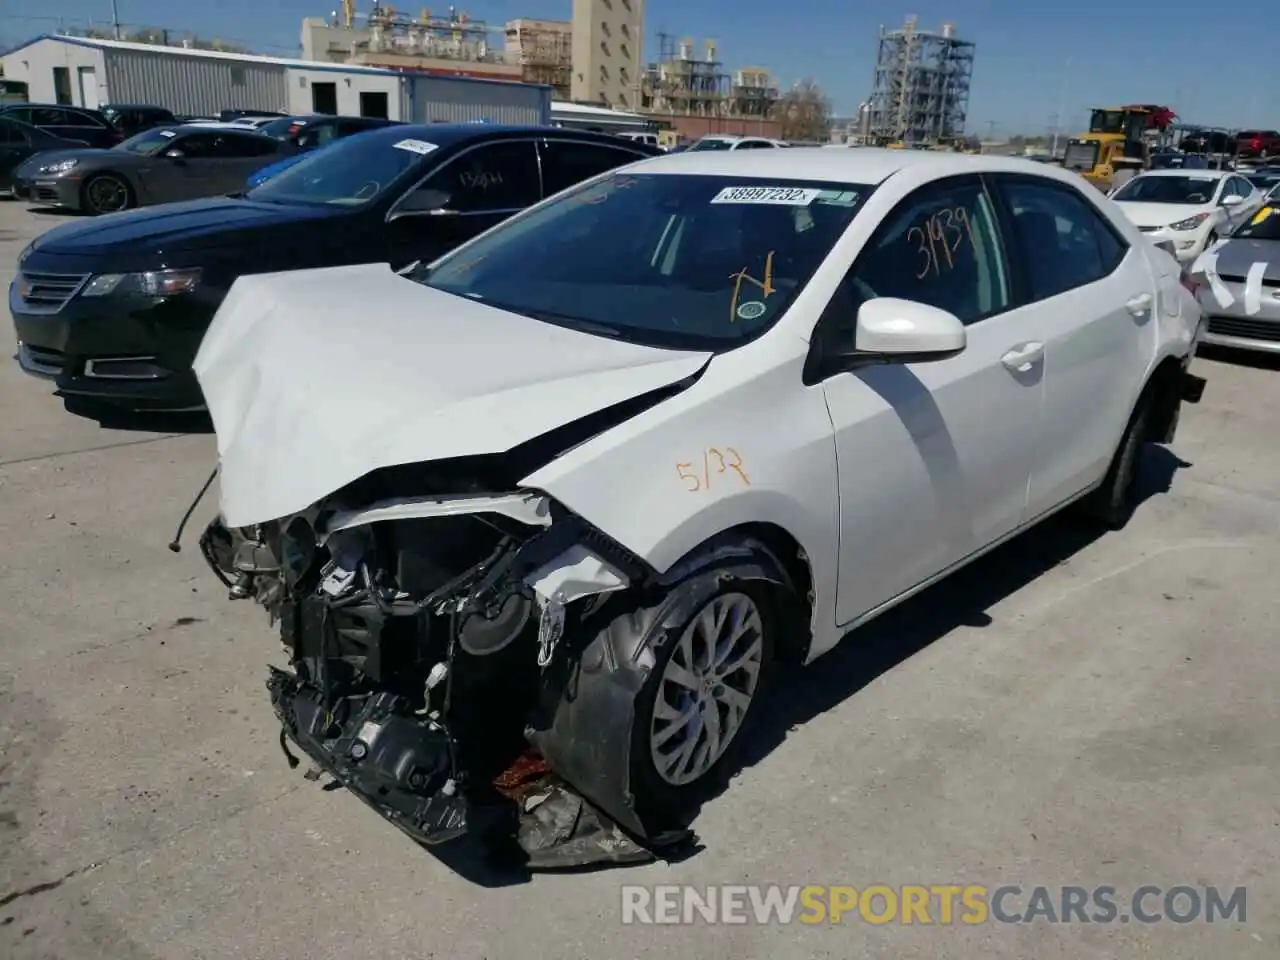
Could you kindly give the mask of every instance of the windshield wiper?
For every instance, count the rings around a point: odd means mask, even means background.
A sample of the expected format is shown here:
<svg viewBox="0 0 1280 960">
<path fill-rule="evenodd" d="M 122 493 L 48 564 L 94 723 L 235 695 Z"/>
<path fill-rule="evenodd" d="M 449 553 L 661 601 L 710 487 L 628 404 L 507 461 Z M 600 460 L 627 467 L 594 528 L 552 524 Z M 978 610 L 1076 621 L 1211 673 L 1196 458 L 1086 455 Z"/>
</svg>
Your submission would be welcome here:
<svg viewBox="0 0 1280 960">
<path fill-rule="evenodd" d="M 521 309 L 513 311 L 531 318 L 587 333 L 620 339 L 623 335 L 623 331 L 617 328 L 567 315 L 547 311 Z"/>
</svg>

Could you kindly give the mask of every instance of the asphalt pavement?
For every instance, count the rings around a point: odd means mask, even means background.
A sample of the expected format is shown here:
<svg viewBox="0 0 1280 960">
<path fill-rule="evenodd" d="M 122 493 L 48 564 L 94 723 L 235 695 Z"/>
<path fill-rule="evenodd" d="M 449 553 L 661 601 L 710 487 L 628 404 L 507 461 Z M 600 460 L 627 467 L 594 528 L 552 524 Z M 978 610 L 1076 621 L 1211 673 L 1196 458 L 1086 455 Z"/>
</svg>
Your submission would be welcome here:
<svg viewBox="0 0 1280 960">
<path fill-rule="evenodd" d="M 493 875 L 446 863 L 410 842 L 356 799 L 289 770 L 280 751 L 262 677 L 279 646 L 258 607 L 229 601 L 189 541 L 181 555 L 165 549 L 175 524 L 214 464 L 212 437 L 108 430 L 66 414 L 46 383 L 23 376 L 5 356 L 0 381 L 0 957 L 70 960 L 293 960 L 498 960 L 642 958 L 954 958 L 1063 960 L 1280 956 L 1280 537 L 1280 364 L 1249 364 L 1236 357 L 1196 361 L 1208 384 L 1203 404 L 1186 410 L 1178 443 L 1144 462 L 1145 501 L 1128 529 L 1091 540 L 1059 522 L 1024 537 L 861 632 L 785 686 L 758 730 L 748 767 L 696 822 L 703 849 L 680 863 L 571 875 Z M 871 923 L 854 912 L 839 924 L 624 924 L 622 884 L 763 885 L 999 885 L 1117 887 L 1119 900 L 1142 885 L 1247 888 L 1247 915 L 1214 922 L 1008 923 Z M 7 289 L 21 245 L 62 218 L 0 201 L 0 280 Z M 196 531 L 214 511 L 211 499 L 196 514 Z"/>
</svg>

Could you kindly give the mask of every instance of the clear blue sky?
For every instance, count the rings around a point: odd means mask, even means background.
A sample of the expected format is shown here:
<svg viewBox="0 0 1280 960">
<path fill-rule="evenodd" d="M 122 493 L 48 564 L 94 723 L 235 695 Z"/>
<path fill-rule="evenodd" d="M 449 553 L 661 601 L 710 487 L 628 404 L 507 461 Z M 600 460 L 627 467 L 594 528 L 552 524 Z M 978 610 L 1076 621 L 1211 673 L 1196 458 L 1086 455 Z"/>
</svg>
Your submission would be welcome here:
<svg viewBox="0 0 1280 960">
<path fill-rule="evenodd" d="M 960 36 L 978 45 L 969 116 L 969 131 L 1045 133 L 1063 102 L 1066 126 L 1073 131 L 1087 119 L 1087 106 L 1127 102 L 1169 104 L 1187 121 L 1214 125 L 1280 127 L 1280 64 L 1261 34 L 1266 24 L 1276 24 L 1275 6 L 1260 0 L 1241 0 L 1216 8 L 1156 0 L 1077 0 L 1059 3 L 1033 0 L 907 0 L 900 2 L 833 0 L 648 0 L 646 58 L 657 57 L 657 32 L 715 39 L 728 69 L 754 64 L 771 68 L 784 85 L 811 75 L 829 92 L 838 113 L 849 114 L 870 89 L 879 25 L 900 26 L 908 13 L 918 14 L 920 26 L 934 29 L 952 19 Z M 326 15 L 339 0 L 207 0 L 118 0 L 121 21 L 131 26 L 156 26 L 241 42 L 266 54 L 297 55 L 301 17 Z M 0 5 L 0 45 L 6 47 L 57 27 L 57 16 L 69 24 L 108 23 L 111 18 L 111 0 L 4 0 Z M 568 19 L 571 0 L 473 0 L 456 4 L 473 18 L 496 24 L 520 16 Z M 401 0 L 396 6 L 415 15 L 423 4 L 437 13 L 448 8 L 441 0 Z M 357 0 L 358 9 L 367 10 L 371 0 Z M 1256 32 L 1260 46 L 1248 52 Z"/>
</svg>

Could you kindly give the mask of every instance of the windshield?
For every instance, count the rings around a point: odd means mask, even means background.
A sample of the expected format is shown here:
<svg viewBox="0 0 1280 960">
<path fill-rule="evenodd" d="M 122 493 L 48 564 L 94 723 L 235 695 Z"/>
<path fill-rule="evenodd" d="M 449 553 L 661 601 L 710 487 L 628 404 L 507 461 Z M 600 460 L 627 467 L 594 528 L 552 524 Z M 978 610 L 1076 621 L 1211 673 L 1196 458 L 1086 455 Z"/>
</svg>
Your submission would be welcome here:
<svg viewBox="0 0 1280 960">
<path fill-rule="evenodd" d="M 444 258 L 414 277 L 433 287 L 548 322 L 654 346 L 695 349 L 728 349 L 756 336 L 776 322 L 848 226 L 872 188 L 854 184 L 680 175 L 612 174 L 568 191 L 547 205 L 512 220 Z"/>
<path fill-rule="evenodd" d="M 1280 241 L 1280 206 L 1273 198 L 1231 235 L 1235 238 L 1261 240 Z"/>
<path fill-rule="evenodd" d="M 1246 174 L 1246 178 L 1256 187 L 1265 192 L 1280 182 L 1280 173 L 1269 172 L 1267 173 L 1258 173 L 1254 172 Z"/>
<path fill-rule="evenodd" d="M 1113 197 L 1115 201 L 1197 205 L 1209 204 L 1221 179 L 1216 178 L 1183 176 L 1138 176 L 1122 187 Z"/>
<path fill-rule="evenodd" d="M 148 156 L 157 154 L 168 146 L 176 134 L 175 130 L 163 128 L 152 128 L 128 138 L 116 145 L 112 149 L 125 151 L 139 155 Z"/>
<path fill-rule="evenodd" d="M 333 141 L 324 149 L 307 153 L 293 165 L 247 193 L 249 199 L 279 203 L 361 205 L 372 201 L 386 193 L 420 165 L 423 157 L 436 149 L 435 145 L 416 139 L 376 135 L 384 131 L 378 130 Z"/>
<path fill-rule="evenodd" d="M 729 140 L 710 138 L 703 138 L 698 141 L 689 148 L 690 151 L 727 150 L 731 150 L 735 141 Z"/>
</svg>

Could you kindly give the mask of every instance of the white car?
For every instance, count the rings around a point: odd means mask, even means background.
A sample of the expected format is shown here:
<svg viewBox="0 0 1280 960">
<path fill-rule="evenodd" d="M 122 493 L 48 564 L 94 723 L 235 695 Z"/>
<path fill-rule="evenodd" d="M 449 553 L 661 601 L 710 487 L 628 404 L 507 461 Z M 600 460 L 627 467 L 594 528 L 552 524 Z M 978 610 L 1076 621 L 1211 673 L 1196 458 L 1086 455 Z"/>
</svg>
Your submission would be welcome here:
<svg viewBox="0 0 1280 960">
<path fill-rule="evenodd" d="M 397 274 L 380 264 L 239 278 L 218 312 L 194 363 L 218 436 L 221 514 L 202 535 L 205 556 L 236 597 L 254 596 L 280 618 L 293 669 L 272 669 L 269 685 L 285 738 L 418 840 L 435 843 L 463 833 L 492 777 L 539 762 L 571 786 L 518 815 L 578 824 L 582 795 L 607 824 L 596 844 L 521 826 L 520 844 L 609 860 L 680 833 L 698 799 L 733 768 L 732 754 L 778 660 L 811 661 L 849 632 L 1066 506 L 1115 528 L 1128 518 L 1142 445 L 1171 441 L 1182 401 L 1196 402 L 1204 383 L 1188 374 L 1201 314 L 1172 257 L 1149 243 L 1106 199 L 1069 172 L 1012 158 L 873 149 L 841 152 L 812 148 L 754 153 L 681 153 L 646 160 L 561 192 L 432 263 Z"/>
<path fill-rule="evenodd" d="M 750 149 L 764 149 L 788 147 L 784 141 L 769 138 L 752 136 L 709 135 L 702 137 L 691 145 L 686 152 L 723 151 L 730 151 Z"/>
<path fill-rule="evenodd" d="M 1109 194 L 1129 219 L 1155 243 L 1166 241 L 1171 244 L 1179 261 L 1190 262 L 1253 215 L 1262 204 L 1262 196 L 1245 177 L 1227 171 L 1168 169 L 1145 172 Z"/>
</svg>

